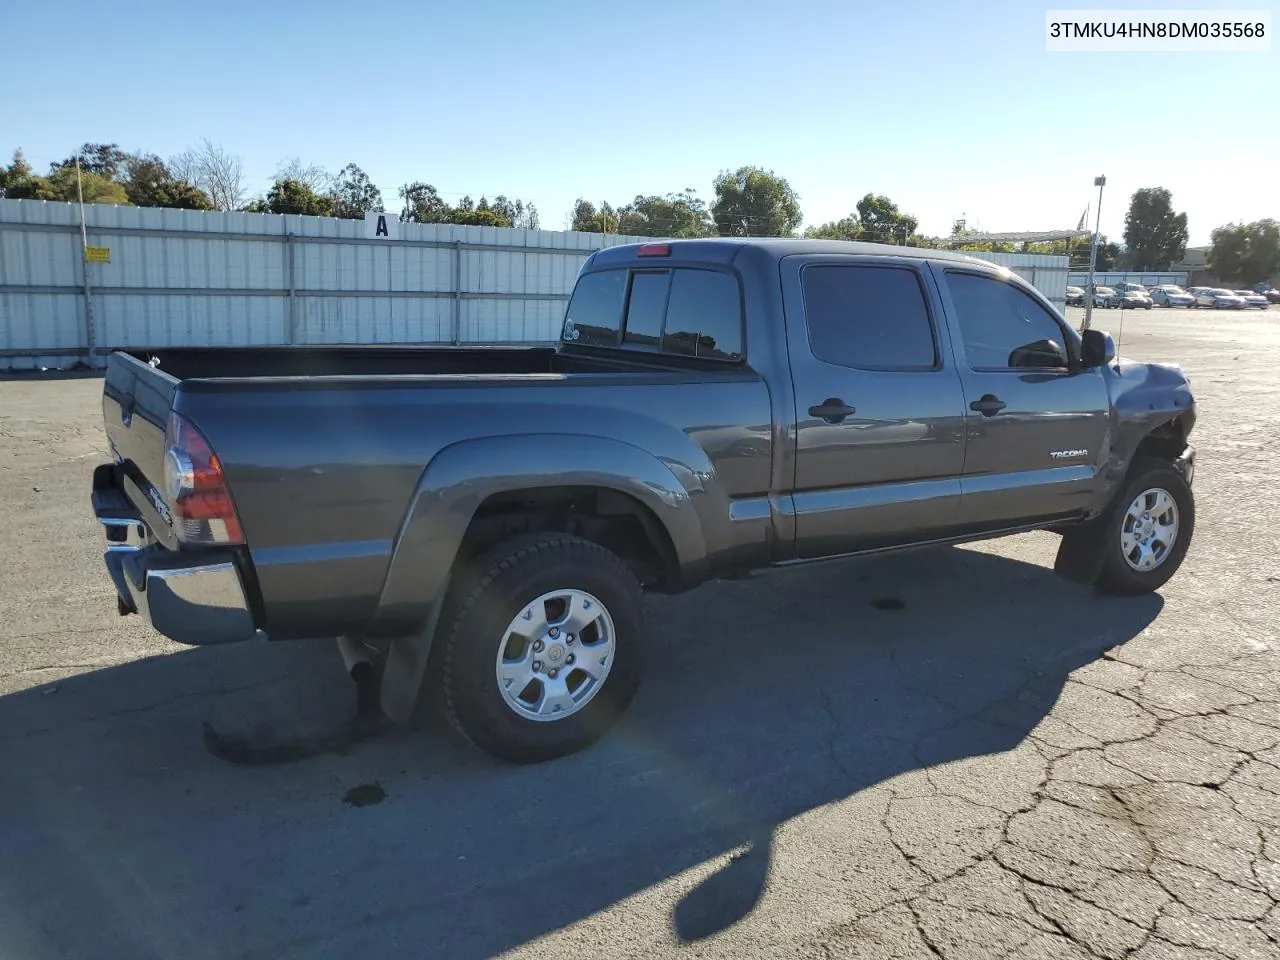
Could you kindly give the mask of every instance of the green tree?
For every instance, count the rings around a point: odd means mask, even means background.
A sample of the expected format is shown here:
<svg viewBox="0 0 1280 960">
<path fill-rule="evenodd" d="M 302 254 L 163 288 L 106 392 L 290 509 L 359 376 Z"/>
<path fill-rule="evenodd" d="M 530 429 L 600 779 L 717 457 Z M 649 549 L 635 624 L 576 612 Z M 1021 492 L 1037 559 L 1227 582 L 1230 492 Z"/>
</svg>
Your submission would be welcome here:
<svg viewBox="0 0 1280 960">
<path fill-rule="evenodd" d="M 900 212 L 899 207 L 886 196 L 867 193 L 856 205 L 863 239 L 876 242 L 904 244 L 915 232 L 918 226 L 918 220 L 914 217 Z"/>
<path fill-rule="evenodd" d="M 802 221 L 799 197 L 787 181 L 772 171 L 753 166 L 743 166 L 734 171 L 722 171 L 714 181 L 715 200 L 710 211 L 721 236 L 792 236 Z"/>
<path fill-rule="evenodd" d="M 1121 253 L 1119 243 L 1107 241 L 1106 236 L 1100 236 L 1099 239 L 1095 267 L 1098 272 L 1104 272 L 1116 269 Z M 1087 266 L 1089 249 L 1086 245 L 1084 249 L 1086 267 Z"/>
<path fill-rule="evenodd" d="M 405 222 L 428 223 L 449 223 L 452 211 L 439 195 L 434 186 L 420 181 L 416 181 L 400 187 L 399 195 L 403 203 L 401 220 Z"/>
<path fill-rule="evenodd" d="M 478 204 L 474 202 L 470 196 L 464 196 L 460 202 L 452 208 L 448 222 L 461 225 L 505 227 L 510 227 L 511 223 L 492 207 L 483 195 Z"/>
<path fill-rule="evenodd" d="M 1224 282 L 1241 286 L 1270 280 L 1280 274 L 1280 223 L 1269 218 L 1246 224 L 1230 224 L 1214 229 L 1211 234 L 1211 244 L 1207 257 L 1207 266 L 1214 276 Z"/>
<path fill-rule="evenodd" d="M 51 194 L 47 199 L 69 202 L 77 202 L 80 198 L 82 189 L 84 203 L 131 205 L 123 185 L 100 174 L 81 171 L 78 180 L 76 168 L 63 166 L 53 171 L 46 179 Z"/>
<path fill-rule="evenodd" d="M 52 188 L 47 179 L 36 175 L 27 161 L 21 149 L 17 149 L 12 156 L 10 166 L 0 169 L 0 197 L 12 199 L 29 199 L 50 200 L 54 199 Z"/>
<path fill-rule="evenodd" d="M 837 221 L 830 221 L 815 227 L 809 227 L 804 232 L 805 238 L 843 240 L 850 241 L 862 239 L 862 228 L 858 217 L 855 213 L 849 215 Z"/>
<path fill-rule="evenodd" d="M 539 215 L 535 206 L 532 202 L 527 203 L 517 198 L 513 200 L 509 199 L 503 195 L 499 195 L 491 204 L 491 209 L 505 220 L 510 226 L 526 229 L 539 229 Z"/>
<path fill-rule="evenodd" d="M 353 163 L 349 163 L 333 178 L 332 197 L 334 215 L 340 218 L 351 219 L 363 219 L 366 212 L 382 212 L 384 208 L 381 192 L 362 169 Z"/>
<path fill-rule="evenodd" d="M 214 207 L 211 198 L 197 187 L 175 177 L 159 157 L 152 155 L 137 154 L 128 156 L 124 168 L 124 189 L 129 202 L 138 207 L 160 207 L 212 211 Z"/>
<path fill-rule="evenodd" d="M 590 201 L 579 198 L 575 204 L 570 229 L 574 231 L 597 233 L 619 233 L 619 221 L 616 213 L 608 202 L 604 202 L 599 209 Z"/>
<path fill-rule="evenodd" d="M 317 194 L 306 184 L 290 179 L 275 181 L 265 198 L 254 202 L 247 209 L 252 212 L 330 217 L 334 216 L 334 203 L 331 197 Z"/>
<path fill-rule="evenodd" d="M 627 235 L 681 238 L 694 238 L 716 236 L 716 229 L 706 205 L 691 188 L 687 188 L 681 193 L 670 193 L 665 196 L 636 196 L 633 201 L 617 210 L 619 225 L 617 232 Z"/>
<path fill-rule="evenodd" d="M 120 149 L 117 144 L 103 144 L 85 143 L 78 151 L 63 161 L 51 165 L 51 174 L 60 169 L 67 168 L 75 169 L 77 159 L 79 159 L 81 170 L 118 182 L 123 179 L 130 155 Z"/>
<path fill-rule="evenodd" d="M 1125 239 L 1127 267 L 1138 270 L 1165 270 L 1183 258 L 1188 238 L 1186 213 L 1175 213 L 1172 207 L 1170 190 L 1160 187 L 1139 189 L 1133 194 L 1125 222 Z"/>
</svg>

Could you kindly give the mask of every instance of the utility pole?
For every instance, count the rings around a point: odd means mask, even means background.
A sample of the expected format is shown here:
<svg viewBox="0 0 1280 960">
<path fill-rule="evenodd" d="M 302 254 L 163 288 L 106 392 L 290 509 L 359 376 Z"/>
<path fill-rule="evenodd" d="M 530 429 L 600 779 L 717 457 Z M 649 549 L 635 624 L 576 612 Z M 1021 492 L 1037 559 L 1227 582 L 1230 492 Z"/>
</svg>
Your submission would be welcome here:
<svg viewBox="0 0 1280 960">
<path fill-rule="evenodd" d="M 76 161 L 78 203 L 82 238 L 82 256 L 81 260 L 83 287 L 85 306 L 86 362 L 91 369 L 96 366 L 95 347 L 95 325 L 92 306 L 92 295 L 88 261 L 87 230 L 84 206 L 80 158 L 77 154 Z"/>
<path fill-rule="evenodd" d="M 1095 224 L 1095 229 L 1091 247 L 1089 267 L 1088 295 L 1085 318 L 1081 329 L 1082 331 L 1091 329 L 1091 318 L 1094 305 L 1095 275 L 1099 237 L 1103 187 L 1105 186 L 1106 176 L 1096 176 L 1093 184 L 1099 188 L 1099 198 Z"/>
</svg>

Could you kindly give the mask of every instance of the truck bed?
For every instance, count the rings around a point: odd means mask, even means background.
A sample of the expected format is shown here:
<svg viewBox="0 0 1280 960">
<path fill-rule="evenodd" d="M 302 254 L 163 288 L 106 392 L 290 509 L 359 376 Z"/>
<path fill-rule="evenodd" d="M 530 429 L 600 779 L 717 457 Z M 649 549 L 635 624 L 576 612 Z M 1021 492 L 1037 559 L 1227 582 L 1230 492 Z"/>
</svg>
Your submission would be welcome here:
<svg viewBox="0 0 1280 960">
<path fill-rule="evenodd" d="M 771 398 L 759 373 L 744 365 L 682 363 L 653 355 L 614 358 L 540 348 L 343 348 L 168 349 L 119 351 L 110 356 L 103 391 L 104 426 L 114 458 L 116 483 L 163 549 L 189 555 L 194 549 L 180 542 L 170 523 L 166 482 L 167 426 L 175 413 L 192 425 L 217 455 L 239 514 L 247 545 L 232 549 L 263 597 L 262 622 L 273 639 L 362 632 L 380 610 L 380 596 L 403 524 L 415 506 L 424 475 L 445 449 L 477 449 L 475 493 L 514 472 L 536 486 L 563 460 L 591 449 L 589 464 L 566 474 L 571 482 L 590 485 L 595 474 L 623 469 L 636 476 L 638 496 L 657 496 L 655 476 L 672 486 L 676 475 L 717 477 L 714 495 L 688 500 L 706 513 L 705 528 L 723 549 L 734 550 L 746 541 L 763 551 L 769 514 L 757 506 L 744 519 L 731 517 L 731 501 L 764 497 L 772 485 Z M 689 495 L 663 494 L 660 509 L 673 509 Z"/>
<path fill-rule="evenodd" d="M 144 363 L 150 363 L 178 381 L 201 379 L 252 379 L 272 377 L 419 376 L 428 375 L 506 375 L 607 372 L 621 372 L 636 368 L 636 363 L 624 360 L 567 355 L 549 347 L 472 347 L 368 346 L 343 345 L 339 346 L 268 346 L 229 348 L 183 348 L 121 351 Z M 643 356 L 644 367 L 652 369 L 658 357 Z"/>
</svg>

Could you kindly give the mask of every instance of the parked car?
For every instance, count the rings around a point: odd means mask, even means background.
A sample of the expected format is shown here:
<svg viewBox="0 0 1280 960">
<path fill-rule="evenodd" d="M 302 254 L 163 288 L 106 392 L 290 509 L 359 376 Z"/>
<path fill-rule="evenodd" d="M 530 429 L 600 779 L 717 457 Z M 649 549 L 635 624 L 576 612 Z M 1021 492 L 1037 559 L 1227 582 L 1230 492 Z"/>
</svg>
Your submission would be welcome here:
<svg viewBox="0 0 1280 960">
<path fill-rule="evenodd" d="M 1266 297 L 1249 290 L 1234 290 L 1234 294 L 1244 300 L 1246 308 L 1255 307 L 1261 309 L 1268 309 L 1270 304 Z"/>
<path fill-rule="evenodd" d="M 143 614 L 161 634 L 190 645 L 335 637 L 367 703 L 402 723 L 412 715 L 422 683 L 456 730 L 494 757 L 524 763 L 568 754 L 599 738 L 633 699 L 647 649 L 643 591 L 674 593 L 761 568 L 1045 529 L 1061 534 L 1055 571 L 1111 594 L 1146 594 L 1163 586 L 1181 565 L 1194 531 L 1194 397 L 1178 366 L 1117 359 L 1112 338 L 1094 328 L 1079 335 L 1037 290 L 1004 268 L 954 252 L 837 241 L 725 238 L 620 245 L 591 253 L 579 272 L 556 348 L 357 347 L 138 349 L 109 355 L 103 390 L 104 427 L 113 459 L 94 470 L 91 505 L 107 536 L 106 562 L 122 615 Z M 1062 608 L 1093 604 L 1085 593 L 1063 593 Z"/>
<path fill-rule="evenodd" d="M 1245 300 L 1227 289 L 1215 288 L 1208 288 L 1197 294 L 1195 307 L 1207 307 L 1217 309 L 1243 309 L 1246 305 Z"/>
<path fill-rule="evenodd" d="M 1263 295 L 1267 299 L 1269 303 L 1280 303 L 1280 289 L 1275 288 L 1273 285 L 1267 282 L 1261 282 L 1253 286 L 1253 292 Z"/>
<path fill-rule="evenodd" d="M 1153 304 L 1152 298 L 1148 294 L 1134 290 L 1129 290 L 1119 294 L 1116 305 L 1121 309 L 1151 309 Z"/>
<path fill-rule="evenodd" d="M 1083 288 L 1076 286 L 1068 285 L 1066 289 L 1065 304 L 1068 306 L 1084 306 L 1086 294 Z"/>
<path fill-rule="evenodd" d="M 1110 308 L 1118 305 L 1118 296 L 1116 292 L 1113 288 L 1106 286 L 1098 286 L 1094 288 L 1093 300 L 1095 308 Z"/>
<path fill-rule="evenodd" d="M 1190 307 L 1194 305 L 1195 299 L 1191 293 L 1174 284 L 1164 284 L 1152 288 L 1151 294 L 1154 304 L 1169 307 Z"/>
</svg>

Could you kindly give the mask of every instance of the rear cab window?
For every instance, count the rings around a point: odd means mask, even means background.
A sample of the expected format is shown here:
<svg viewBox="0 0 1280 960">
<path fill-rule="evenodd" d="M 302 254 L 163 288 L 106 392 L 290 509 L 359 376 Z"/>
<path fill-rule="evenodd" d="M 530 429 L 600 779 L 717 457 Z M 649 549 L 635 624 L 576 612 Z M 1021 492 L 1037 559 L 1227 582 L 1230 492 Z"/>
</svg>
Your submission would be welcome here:
<svg viewBox="0 0 1280 960">
<path fill-rule="evenodd" d="M 801 275 L 809 344 L 814 357 L 824 362 L 855 369 L 887 371 L 926 371 L 940 368 L 936 337 L 919 276 L 913 268 L 893 265 L 815 263 L 805 266 Z"/>
<path fill-rule="evenodd" d="M 742 302 L 738 279 L 732 273 L 697 267 L 648 268 L 625 267 L 601 270 L 583 275 L 578 281 L 566 311 L 562 342 L 575 346 L 608 347 L 736 363 L 744 358 Z"/>
</svg>

